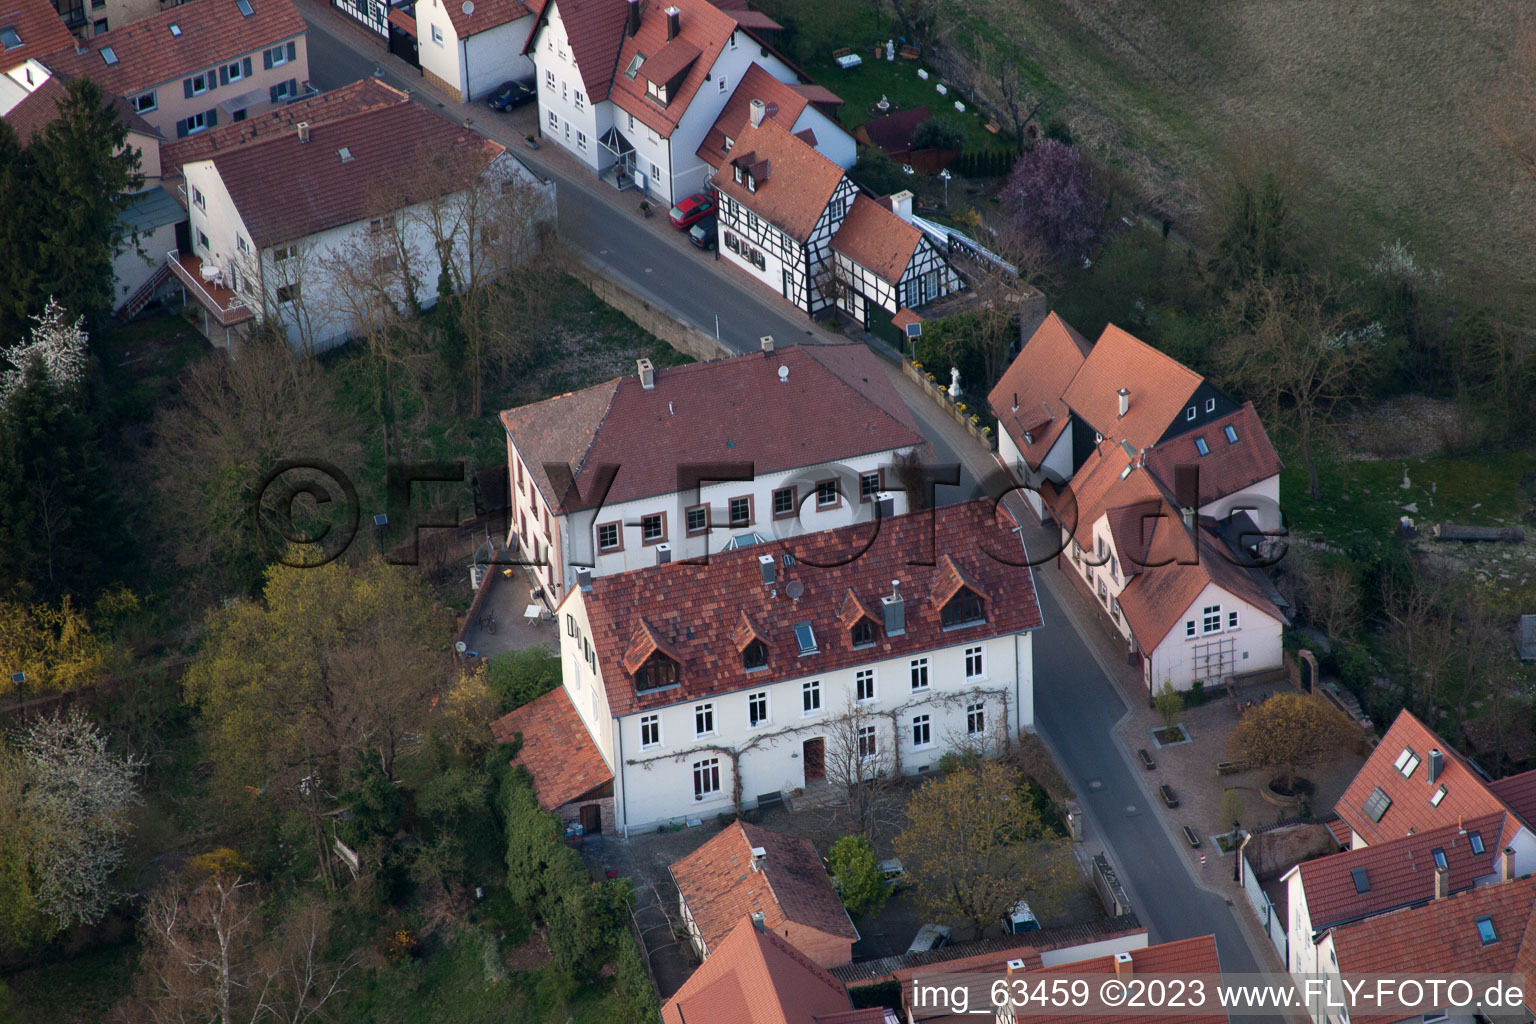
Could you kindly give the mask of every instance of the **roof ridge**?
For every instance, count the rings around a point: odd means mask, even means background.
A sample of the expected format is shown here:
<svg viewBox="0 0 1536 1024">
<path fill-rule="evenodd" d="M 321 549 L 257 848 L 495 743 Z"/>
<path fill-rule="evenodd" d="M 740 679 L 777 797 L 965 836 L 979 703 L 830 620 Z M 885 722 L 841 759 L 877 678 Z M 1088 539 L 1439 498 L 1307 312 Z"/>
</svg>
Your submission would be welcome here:
<svg viewBox="0 0 1536 1024">
<path fill-rule="evenodd" d="M 868 404 L 876 409 L 903 431 L 911 428 L 882 405 L 865 395 L 862 390 L 817 355 L 815 349 L 838 349 L 861 345 L 868 352 L 868 346 L 856 341 L 848 345 L 837 344 L 806 346 L 798 342 L 786 349 L 799 349 L 839 381 L 863 397 Z M 919 444 L 925 444 L 926 440 L 918 433 Z M 901 400 L 898 392 L 897 399 Z"/>
<path fill-rule="evenodd" d="M 577 487 L 576 482 L 585 468 L 587 460 L 595 446 L 598 437 L 612 410 L 619 391 L 624 385 L 628 377 L 620 376 L 583 390 L 594 390 L 612 384 L 603 412 L 592 430 L 579 460 L 572 470 L 565 493 L 558 496 L 552 504 L 556 508 L 563 509 L 567 498 Z"/>
<path fill-rule="evenodd" d="M 403 101 L 351 110 L 324 121 L 316 122 L 307 122 L 309 130 L 333 127 L 355 119 L 375 115 L 383 111 L 391 111 L 410 107 L 410 102 L 407 96 Z M 236 151 L 247 152 L 262 145 L 287 140 L 291 133 L 282 129 L 254 135 L 246 142 L 215 151 L 200 159 L 215 160 L 222 156 L 227 156 Z M 293 122 L 288 128 L 294 128 L 298 122 Z M 484 136 L 479 136 L 486 141 L 492 141 Z M 280 121 L 274 120 L 272 124 L 277 125 Z M 480 134 L 471 130 L 471 134 Z"/>
</svg>

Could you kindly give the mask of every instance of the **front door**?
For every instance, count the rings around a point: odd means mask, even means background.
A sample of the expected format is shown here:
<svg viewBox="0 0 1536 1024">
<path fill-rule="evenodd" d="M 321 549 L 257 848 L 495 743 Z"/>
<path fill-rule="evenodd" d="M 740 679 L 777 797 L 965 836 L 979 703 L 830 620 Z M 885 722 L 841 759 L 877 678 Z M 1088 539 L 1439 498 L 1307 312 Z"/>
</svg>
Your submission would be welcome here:
<svg viewBox="0 0 1536 1024">
<path fill-rule="evenodd" d="M 824 737 L 805 740 L 803 745 L 804 775 L 807 784 L 825 778 Z"/>
<path fill-rule="evenodd" d="M 580 807 L 580 822 L 585 835 L 600 834 L 602 830 L 600 808 L 599 804 L 587 804 Z"/>
</svg>

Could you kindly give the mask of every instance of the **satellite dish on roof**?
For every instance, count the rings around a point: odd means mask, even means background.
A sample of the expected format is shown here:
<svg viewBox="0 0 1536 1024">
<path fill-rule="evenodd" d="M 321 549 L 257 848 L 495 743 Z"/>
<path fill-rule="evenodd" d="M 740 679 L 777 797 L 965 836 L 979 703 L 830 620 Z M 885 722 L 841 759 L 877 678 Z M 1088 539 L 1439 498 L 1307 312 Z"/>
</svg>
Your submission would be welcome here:
<svg viewBox="0 0 1536 1024">
<path fill-rule="evenodd" d="M 789 375 L 789 368 L 782 364 L 778 369 L 778 377 L 781 382 L 787 382 Z"/>
<path fill-rule="evenodd" d="M 786 595 L 796 602 L 804 594 L 804 584 L 798 580 L 791 580 L 786 584 L 785 591 Z"/>
<path fill-rule="evenodd" d="M 474 14 L 475 6 L 473 0 L 464 0 L 461 6 L 462 12 L 467 16 Z"/>
</svg>

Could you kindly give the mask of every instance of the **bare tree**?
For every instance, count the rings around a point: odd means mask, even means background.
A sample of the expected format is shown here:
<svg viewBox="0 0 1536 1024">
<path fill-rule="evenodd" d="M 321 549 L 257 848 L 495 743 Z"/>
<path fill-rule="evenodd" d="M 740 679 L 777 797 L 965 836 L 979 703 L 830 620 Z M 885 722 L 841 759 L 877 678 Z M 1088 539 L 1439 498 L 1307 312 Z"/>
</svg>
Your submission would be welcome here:
<svg viewBox="0 0 1536 1024">
<path fill-rule="evenodd" d="M 839 798 L 834 807 L 845 832 L 861 834 L 873 839 L 879 827 L 880 798 L 892 784 L 894 773 L 893 748 L 900 738 L 887 729 L 883 717 L 872 712 L 849 695 L 843 712 L 829 723 L 825 751 L 826 780 L 836 788 Z"/>
<path fill-rule="evenodd" d="M 329 930 L 329 913 L 322 905 L 304 901 L 273 923 L 263 916 L 260 887 L 235 875 L 213 874 L 201 880 L 177 877 L 156 888 L 147 899 L 141 924 L 144 948 L 139 993 L 118 1007 L 118 1019 L 157 1024 L 256 1024 L 267 1021 L 301 1024 L 319 1016 L 331 1000 L 345 992 L 343 982 L 359 962 L 354 954 L 335 964 L 323 956 Z"/>
<path fill-rule="evenodd" d="M 1316 462 L 1316 447 L 1322 435 L 1333 427 L 1335 411 L 1344 401 L 1358 393 L 1374 363 L 1383 332 L 1379 323 L 1365 323 L 1346 306 L 1345 296 L 1330 282 L 1285 275 L 1260 275 L 1235 294 L 1227 311 L 1233 334 L 1220 355 L 1226 381 L 1255 402 L 1266 422 L 1278 424 L 1295 436 L 1309 473 L 1309 491 L 1315 500 L 1321 493 Z"/>
<path fill-rule="evenodd" d="M 1406 679 L 1405 689 L 1408 704 L 1419 716 L 1428 719 L 1433 717 L 1458 657 L 1458 646 L 1448 611 L 1446 590 L 1421 572 L 1411 568 L 1386 572 L 1382 580 L 1382 610 L 1386 621 L 1385 646 L 1397 669 Z"/>
<path fill-rule="evenodd" d="M 1488 119 L 1495 138 L 1506 152 L 1526 174 L 1536 180 L 1536 27 L 1524 31 L 1518 40 L 1511 69 L 1506 80 L 1491 101 Z"/>
<path fill-rule="evenodd" d="M 250 249 L 236 254 L 233 287 L 243 302 L 257 312 L 265 329 L 306 355 L 314 355 L 317 350 L 319 333 L 325 321 L 324 301 L 315 297 L 312 291 L 320 270 L 320 254 L 310 239 L 300 239 L 285 245 L 271 247 L 260 253 Z"/>
<path fill-rule="evenodd" d="M 984 76 L 975 86 L 985 99 L 996 99 L 1006 112 L 1015 135 L 1015 148 L 1017 155 L 1025 151 L 1026 129 L 1047 101 L 1045 97 L 1038 97 L 1030 91 L 1020 71 L 1018 61 L 1002 54 L 992 39 L 984 35 L 977 37 L 975 59 Z"/>
</svg>

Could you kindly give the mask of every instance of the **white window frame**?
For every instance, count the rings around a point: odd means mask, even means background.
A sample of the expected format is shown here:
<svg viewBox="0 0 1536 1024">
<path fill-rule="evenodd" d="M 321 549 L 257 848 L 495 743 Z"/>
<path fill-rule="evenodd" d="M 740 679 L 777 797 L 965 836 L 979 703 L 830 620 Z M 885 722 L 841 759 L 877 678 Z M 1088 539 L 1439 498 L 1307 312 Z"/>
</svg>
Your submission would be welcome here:
<svg viewBox="0 0 1536 1024">
<path fill-rule="evenodd" d="M 136 97 L 132 102 L 137 113 L 144 113 L 156 110 L 158 105 L 156 91 L 152 90 Z"/>
<path fill-rule="evenodd" d="M 911 660 L 909 664 L 912 692 L 928 692 L 931 683 L 929 657 L 919 657 Z"/>
<path fill-rule="evenodd" d="M 204 194 L 195 186 L 192 186 L 192 193 L 193 203 L 199 210 L 206 211 L 206 203 Z"/>
<path fill-rule="evenodd" d="M 861 761 L 868 761 L 878 756 L 878 734 L 876 725 L 859 726 L 857 737 L 857 755 Z"/>
<path fill-rule="evenodd" d="M 578 130 L 577 135 L 577 147 L 578 151 L 585 152 L 587 148 L 587 139 L 584 132 Z"/>
<path fill-rule="evenodd" d="M 701 802 L 708 797 L 721 792 L 719 761 L 719 757 L 711 757 L 692 764 L 695 800 Z"/>
<path fill-rule="evenodd" d="M 1211 606 L 1203 606 L 1200 621 L 1202 635 L 1209 635 L 1221 632 L 1221 607 L 1219 603 Z"/>
<path fill-rule="evenodd" d="M 661 715 L 656 713 L 641 716 L 639 724 L 641 749 L 646 750 L 658 749 L 663 745 L 662 734 Z M 646 739 L 648 728 L 654 732 L 654 738 L 649 741 Z"/>
<path fill-rule="evenodd" d="M 713 702 L 703 702 L 694 706 L 695 730 L 696 739 L 716 735 L 716 727 Z M 707 727 L 701 729 L 701 725 Z"/>
<path fill-rule="evenodd" d="M 584 110 L 584 95 L 580 89 L 573 91 L 574 108 L 579 111 Z"/>
<path fill-rule="evenodd" d="M 546 71 L 545 80 L 546 88 L 553 90 L 556 84 L 556 78 L 553 71 L 547 69 Z"/>
<path fill-rule="evenodd" d="M 553 111 L 548 111 L 547 124 L 550 131 L 558 133 L 560 120 L 558 114 Z"/>
<path fill-rule="evenodd" d="M 802 683 L 802 718 L 819 716 L 822 712 L 820 680 L 810 680 Z M 815 706 L 807 706 L 811 703 Z"/>
<path fill-rule="evenodd" d="M 985 723 L 986 710 L 984 701 L 979 701 L 967 705 L 966 712 L 966 719 L 967 735 L 971 736 L 984 734 L 986 728 Z"/>
<path fill-rule="evenodd" d="M 1227 631 L 1233 631 L 1238 629 L 1240 620 L 1238 611 L 1233 610 L 1227 612 Z"/>
<path fill-rule="evenodd" d="M 269 57 L 272 69 L 287 64 L 288 59 L 285 45 L 279 45 L 264 52 Z"/>
<path fill-rule="evenodd" d="M 748 705 L 748 729 L 762 728 L 771 724 L 771 708 L 768 690 L 750 692 L 747 697 Z"/>
<path fill-rule="evenodd" d="M 964 649 L 964 659 L 965 679 L 968 681 L 983 680 L 987 679 L 985 650 L 985 645 L 974 645 Z M 974 658 L 975 672 L 971 671 Z"/>
<path fill-rule="evenodd" d="M 229 82 L 233 83 L 244 79 L 243 66 L 243 62 L 238 60 L 230 64 L 226 65 L 225 69 Z"/>
<path fill-rule="evenodd" d="M 856 703 L 863 704 L 872 703 L 878 700 L 877 676 L 873 668 L 857 670 L 855 674 L 855 693 Z M 867 682 L 869 695 L 865 697 L 860 695 L 864 687 Z"/>
<path fill-rule="evenodd" d="M 931 723 L 931 715 L 926 713 L 913 716 L 912 723 L 913 749 L 917 750 L 926 749 L 933 746 Z"/>
<path fill-rule="evenodd" d="M 1185 621 L 1185 639 L 1193 639 L 1196 635 L 1196 624 L 1195 620 L 1191 619 Z"/>
<path fill-rule="evenodd" d="M 198 112 L 188 116 L 185 120 L 187 125 L 187 135 L 190 136 L 201 132 L 207 130 L 207 116 L 206 112 Z"/>
<path fill-rule="evenodd" d="M 195 75 L 189 76 L 192 86 L 191 92 L 193 97 L 201 95 L 209 91 L 210 87 L 207 73 L 201 73 Z"/>
<path fill-rule="evenodd" d="M 1206 413 L 1214 412 L 1216 405 L 1216 400 L 1213 398 L 1207 398 L 1204 408 Z"/>
</svg>

